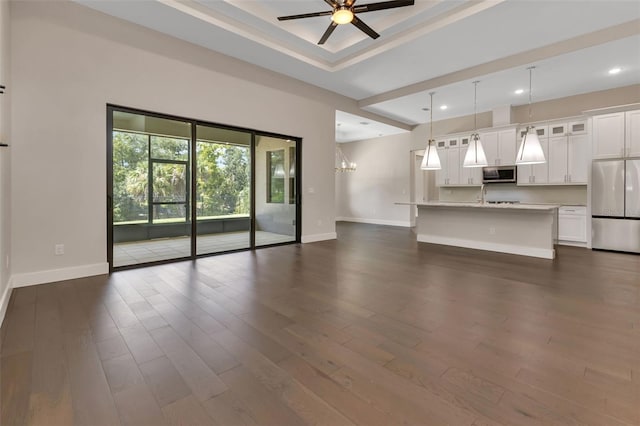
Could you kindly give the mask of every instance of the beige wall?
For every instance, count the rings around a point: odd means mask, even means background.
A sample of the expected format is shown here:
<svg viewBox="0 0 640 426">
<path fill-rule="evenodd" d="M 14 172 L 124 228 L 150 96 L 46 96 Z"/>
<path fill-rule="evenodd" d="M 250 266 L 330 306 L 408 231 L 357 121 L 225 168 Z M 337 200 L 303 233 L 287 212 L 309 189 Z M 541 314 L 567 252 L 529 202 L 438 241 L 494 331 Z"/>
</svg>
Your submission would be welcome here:
<svg viewBox="0 0 640 426">
<path fill-rule="evenodd" d="M 1 324 L 9 295 L 10 261 L 9 263 L 11 233 L 10 218 L 10 208 L 11 204 L 10 191 L 10 165 L 11 147 L 0 147 L 0 324 Z M 10 79 L 10 14 L 8 1 L 0 1 L 0 84 L 7 86 L 4 94 L 0 94 L 0 142 L 9 144 L 13 142 L 10 136 L 10 98 L 12 90 L 12 85 Z"/>
<path fill-rule="evenodd" d="M 64 270 L 80 275 L 103 270 L 106 260 L 106 104 L 110 103 L 289 135 L 303 138 L 303 200 L 302 239 L 329 238 L 335 234 L 333 169 L 335 104 L 347 110 L 345 98 L 285 77 L 67 2 L 17 2 L 12 4 L 12 34 L 13 106 L 13 162 L 12 183 L 13 277 L 19 285 L 59 276 L 53 272 Z M 65 256 L 53 256 L 56 243 L 65 243 Z"/>
<path fill-rule="evenodd" d="M 640 85 L 633 85 L 624 87 L 600 91 L 547 101 L 532 104 L 532 118 L 529 120 L 528 105 L 524 105 L 512 108 L 512 123 L 523 123 L 550 120 L 561 118 L 581 115 L 583 111 L 599 108 L 622 105 L 626 105 L 640 102 Z"/>
<path fill-rule="evenodd" d="M 408 132 L 402 134 L 378 138 L 364 141 L 340 144 L 340 147 L 349 160 L 357 163 L 357 170 L 353 172 L 336 172 L 336 215 L 338 219 L 370 221 L 392 225 L 408 226 L 409 217 L 407 207 L 394 205 L 395 202 L 409 202 L 410 188 L 409 171 L 411 158 L 410 149 L 412 138 L 412 134 Z"/>
</svg>

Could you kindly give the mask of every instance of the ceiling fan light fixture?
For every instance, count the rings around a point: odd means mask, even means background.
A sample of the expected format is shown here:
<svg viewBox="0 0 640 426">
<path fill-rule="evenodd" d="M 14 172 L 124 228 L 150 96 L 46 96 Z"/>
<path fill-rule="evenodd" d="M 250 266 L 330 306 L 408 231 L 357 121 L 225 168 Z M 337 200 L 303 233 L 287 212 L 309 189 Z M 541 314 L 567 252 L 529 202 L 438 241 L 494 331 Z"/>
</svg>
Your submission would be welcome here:
<svg viewBox="0 0 640 426">
<path fill-rule="evenodd" d="M 348 7 L 342 6 L 333 13 L 331 18 L 333 22 L 339 25 L 352 23 L 354 16 L 354 14 Z"/>
</svg>

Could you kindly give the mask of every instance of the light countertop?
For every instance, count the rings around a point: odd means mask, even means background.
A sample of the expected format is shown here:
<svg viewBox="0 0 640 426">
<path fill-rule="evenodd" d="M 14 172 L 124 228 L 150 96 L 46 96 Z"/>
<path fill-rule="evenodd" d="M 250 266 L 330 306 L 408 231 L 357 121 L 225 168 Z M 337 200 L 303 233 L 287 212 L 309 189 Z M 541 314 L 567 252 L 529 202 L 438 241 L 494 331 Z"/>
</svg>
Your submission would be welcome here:
<svg viewBox="0 0 640 426">
<path fill-rule="evenodd" d="M 499 209 L 503 210 L 507 209 L 514 210 L 527 210 L 550 211 L 561 207 L 560 205 L 552 204 L 526 204 L 522 203 L 510 204 L 506 203 L 502 204 L 471 202 L 443 202 L 433 201 L 435 202 L 413 203 L 395 203 L 401 205 L 415 205 L 419 207 L 443 207 L 466 208 L 470 208 Z"/>
</svg>

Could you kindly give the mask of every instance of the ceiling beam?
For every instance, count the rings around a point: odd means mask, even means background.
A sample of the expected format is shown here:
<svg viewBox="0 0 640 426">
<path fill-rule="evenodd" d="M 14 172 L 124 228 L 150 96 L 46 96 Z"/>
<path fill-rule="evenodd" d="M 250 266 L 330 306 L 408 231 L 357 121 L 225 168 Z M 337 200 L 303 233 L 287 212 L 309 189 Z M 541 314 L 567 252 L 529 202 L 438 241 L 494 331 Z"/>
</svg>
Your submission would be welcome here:
<svg viewBox="0 0 640 426">
<path fill-rule="evenodd" d="M 363 108 L 417 93 L 432 90 L 444 86 L 484 76 L 501 71 L 531 64 L 549 58 L 565 54 L 586 48 L 610 42 L 640 34 L 640 18 L 628 22 L 541 47 L 533 49 L 506 57 L 416 83 L 363 99 L 358 102 L 359 107 Z"/>
</svg>

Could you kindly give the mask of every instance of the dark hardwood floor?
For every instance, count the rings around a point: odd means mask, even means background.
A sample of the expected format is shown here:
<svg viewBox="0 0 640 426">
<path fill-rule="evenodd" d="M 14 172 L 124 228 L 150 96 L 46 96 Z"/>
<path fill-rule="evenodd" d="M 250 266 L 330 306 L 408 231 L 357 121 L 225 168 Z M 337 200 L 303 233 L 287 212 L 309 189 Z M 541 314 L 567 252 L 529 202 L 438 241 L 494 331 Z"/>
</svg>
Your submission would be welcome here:
<svg viewBox="0 0 640 426">
<path fill-rule="evenodd" d="M 14 290 L 2 331 L 1 366 L 1 425 L 275 425 L 443 425 L 640 425 L 640 257 L 561 246 L 554 261 L 416 243 L 410 229 L 340 223 L 338 241 L 277 247 L 149 268 Z"/>
</svg>

